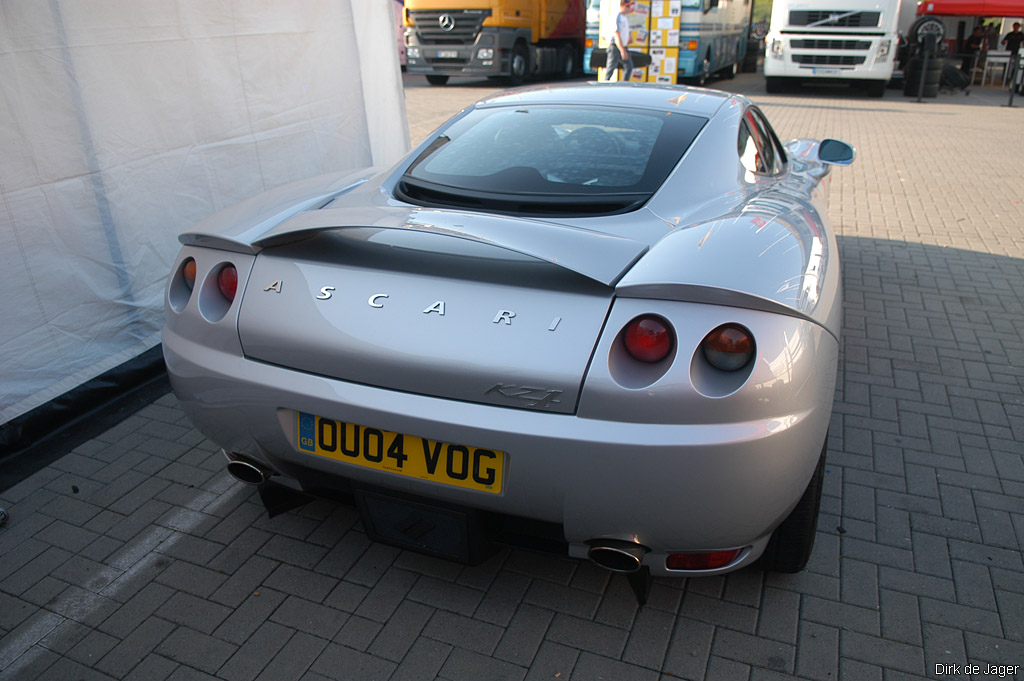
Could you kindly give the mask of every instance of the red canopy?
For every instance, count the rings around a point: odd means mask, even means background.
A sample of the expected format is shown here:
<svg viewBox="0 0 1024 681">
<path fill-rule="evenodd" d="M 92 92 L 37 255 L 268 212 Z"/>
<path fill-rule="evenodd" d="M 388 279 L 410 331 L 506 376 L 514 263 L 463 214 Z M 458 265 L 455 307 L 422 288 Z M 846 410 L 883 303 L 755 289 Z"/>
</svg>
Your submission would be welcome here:
<svg viewBox="0 0 1024 681">
<path fill-rule="evenodd" d="M 918 5 L 917 14 L 948 16 L 1010 17 L 1024 17 L 1024 0 L 925 0 Z"/>
</svg>

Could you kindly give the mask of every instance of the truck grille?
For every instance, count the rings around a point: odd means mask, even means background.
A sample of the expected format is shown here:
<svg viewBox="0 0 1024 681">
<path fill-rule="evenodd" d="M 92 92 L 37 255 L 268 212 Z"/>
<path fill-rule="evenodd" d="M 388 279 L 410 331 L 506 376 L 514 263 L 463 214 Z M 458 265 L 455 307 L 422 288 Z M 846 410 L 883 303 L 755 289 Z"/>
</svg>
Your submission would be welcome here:
<svg viewBox="0 0 1024 681">
<path fill-rule="evenodd" d="M 871 46 L 871 41 L 849 40 L 807 39 L 798 39 L 790 41 L 793 49 L 811 49 L 834 50 L 869 50 Z"/>
<path fill-rule="evenodd" d="M 473 45 L 483 23 L 491 14 L 491 10 L 454 10 L 409 10 L 408 14 L 420 44 L 424 45 L 435 44 L 458 44 Z"/>
<path fill-rule="evenodd" d="M 805 26 L 822 22 L 820 26 L 824 28 L 836 27 L 853 28 L 878 28 L 881 12 L 856 12 L 847 16 L 841 16 L 848 12 L 841 10 L 824 11 L 816 10 L 794 10 L 789 13 L 789 24 L 793 26 Z M 830 17 L 842 17 L 830 22 Z"/>
<path fill-rule="evenodd" d="M 865 63 L 865 56 L 839 55 L 793 55 L 793 61 L 798 64 L 814 66 L 856 66 Z"/>
</svg>

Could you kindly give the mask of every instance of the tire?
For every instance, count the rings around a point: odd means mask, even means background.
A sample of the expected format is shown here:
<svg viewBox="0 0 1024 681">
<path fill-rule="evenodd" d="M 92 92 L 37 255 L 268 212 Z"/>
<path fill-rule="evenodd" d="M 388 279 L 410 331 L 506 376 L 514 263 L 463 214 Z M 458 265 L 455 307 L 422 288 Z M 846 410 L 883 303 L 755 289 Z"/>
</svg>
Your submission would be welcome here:
<svg viewBox="0 0 1024 681">
<path fill-rule="evenodd" d="M 768 93 L 773 94 L 782 93 L 785 89 L 786 81 L 780 77 L 766 77 L 766 89 Z"/>
<path fill-rule="evenodd" d="M 449 76 L 445 75 L 427 75 L 426 78 L 429 84 L 433 86 L 441 86 L 446 85 L 449 79 Z"/>
<path fill-rule="evenodd" d="M 739 68 L 737 63 L 733 63 L 728 67 L 721 72 L 725 78 L 730 80 L 735 78 L 737 74 Z"/>
<path fill-rule="evenodd" d="M 575 49 L 569 46 L 562 46 L 559 50 L 559 64 L 560 68 L 559 75 L 560 79 L 571 79 L 576 75 L 577 69 L 577 62 Z"/>
<path fill-rule="evenodd" d="M 529 69 L 529 53 L 525 44 L 520 41 L 515 44 L 512 53 L 508 83 L 510 85 L 520 85 L 524 80 Z"/>
<path fill-rule="evenodd" d="M 866 90 L 869 97 L 880 98 L 884 96 L 888 81 L 878 80 L 874 81 L 869 81 L 866 87 Z"/>
<path fill-rule="evenodd" d="M 700 70 L 696 77 L 697 85 L 704 88 L 711 77 L 711 66 L 710 55 L 706 54 L 701 64 Z"/>
<path fill-rule="evenodd" d="M 916 97 L 919 93 L 924 97 L 932 98 L 937 97 L 941 79 L 943 60 L 939 59 L 930 59 L 927 68 L 922 73 L 922 58 L 916 57 L 909 61 L 905 72 L 904 89 L 904 95 L 910 97 Z M 921 89 L 922 77 L 923 79 L 923 90 Z"/>
<path fill-rule="evenodd" d="M 925 15 L 914 21 L 908 31 L 908 36 L 911 44 L 917 45 L 925 43 L 925 36 L 928 34 L 935 34 L 937 42 L 941 42 L 944 39 L 946 30 L 945 25 L 938 17 Z"/>
<path fill-rule="evenodd" d="M 822 448 L 818 463 L 805 491 L 796 506 L 786 519 L 774 531 L 760 560 L 762 568 L 768 571 L 792 574 L 802 571 L 809 560 L 815 539 L 823 482 L 827 443 L 826 435 L 826 443 Z"/>
</svg>

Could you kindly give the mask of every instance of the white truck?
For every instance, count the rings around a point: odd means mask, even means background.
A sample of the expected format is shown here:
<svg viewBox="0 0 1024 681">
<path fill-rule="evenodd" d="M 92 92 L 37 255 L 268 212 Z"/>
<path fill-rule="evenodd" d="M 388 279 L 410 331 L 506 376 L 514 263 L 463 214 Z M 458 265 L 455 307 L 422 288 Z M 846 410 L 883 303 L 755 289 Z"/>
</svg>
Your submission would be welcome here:
<svg viewBox="0 0 1024 681">
<path fill-rule="evenodd" d="M 774 0 L 769 32 L 766 38 L 764 69 L 767 91 L 773 93 L 782 91 L 787 84 L 811 79 L 856 82 L 865 87 L 871 96 L 881 97 L 892 76 L 899 38 L 900 0 Z"/>
</svg>

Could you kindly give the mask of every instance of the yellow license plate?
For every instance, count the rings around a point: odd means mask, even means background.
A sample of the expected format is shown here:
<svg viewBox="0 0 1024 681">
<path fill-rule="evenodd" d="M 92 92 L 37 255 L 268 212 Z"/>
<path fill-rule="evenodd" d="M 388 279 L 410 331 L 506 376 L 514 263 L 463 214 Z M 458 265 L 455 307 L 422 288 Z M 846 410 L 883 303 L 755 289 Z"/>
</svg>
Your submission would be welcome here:
<svg viewBox="0 0 1024 681">
<path fill-rule="evenodd" d="M 502 491 L 505 452 L 496 450 L 435 441 L 360 425 L 336 421 L 307 413 L 297 412 L 297 446 L 299 450 L 335 460 L 406 476 L 471 489 L 495 493 Z"/>
</svg>

